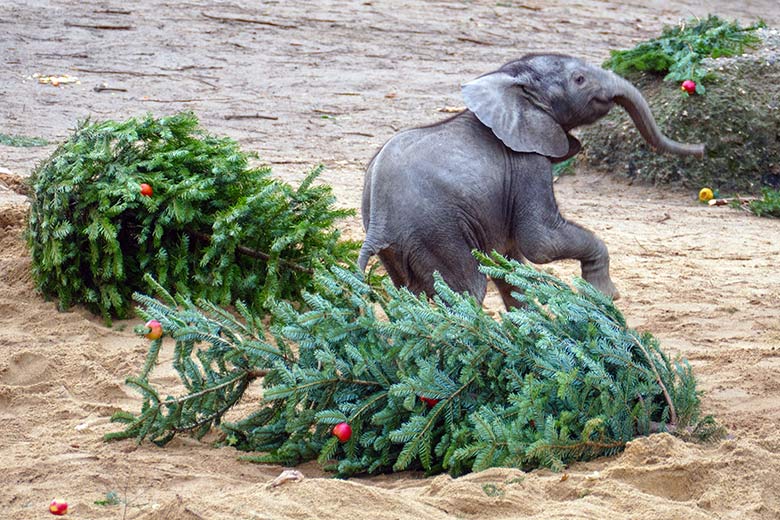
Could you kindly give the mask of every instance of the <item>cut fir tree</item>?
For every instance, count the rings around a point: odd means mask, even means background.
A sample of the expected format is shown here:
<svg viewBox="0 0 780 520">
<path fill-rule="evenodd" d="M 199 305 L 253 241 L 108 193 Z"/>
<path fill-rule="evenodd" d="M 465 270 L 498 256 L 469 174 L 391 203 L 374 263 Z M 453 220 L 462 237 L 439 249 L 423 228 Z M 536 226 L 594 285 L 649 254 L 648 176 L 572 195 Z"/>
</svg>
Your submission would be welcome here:
<svg viewBox="0 0 780 520">
<path fill-rule="evenodd" d="M 234 140 L 207 135 L 199 126 L 197 118 L 189 112 L 167 117 L 85 123 L 32 173 L 33 194 L 27 236 L 36 284 L 45 296 L 58 298 L 61 309 L 80 303 L 107 319 L 128 317 L 133 291 L 150 291 L 150 287 L 143 282 L 145 273 L 152 274 L 160 283 L 174 291 L 226 305 L 241 298 L 259 315 L 274 298 L 300 301 L 300 291 L 309 285 L 315 265 L 346 262 L 356 257 L 357 243 L 342 240 L 333 223 L 353 212 L 332 207 L 335 200 L 329 186 L 313 184 L 322 168 L 313 169 L 296 189 L 271 177 L 270 167 L 251 168 L 251 155 L 242 151 Z"/>
<path fill-rule="evenodd" d="M 259 454 L 244 457 L 248 460 L 289 465 L 313 459 L 342 476 L 413 469 L 460 474 L 496 466 L 562 468 L 566 463 L 619 452 L 631 438 L 659 431 L 706 436 L 718 431 L 711 418 L 699 419 L 699 398 L 691 369 L 685 360 L 670 361 L 652 336 L 630 330 L 613 303 L 583 281 L 577 279 L 574 290 L 556 278 L 496 255 L 480 258 L 484 273 L 517 286 L 522 307 L 492 319 L 471 296 L 455 293 L 439 279 L 433 301 L 393 286 L 388 280 L 368 284 L 360 273 L 338 267 L 315 274 L 314 292 L 305 292 L 306 311 L 281 302 L 273 311 L 273 325 L 266 331 L 244 305 L 237 305 L 242 321 L 206 301 L 197 306 L 182 298 L 175 299 L 158 287 L 162 301 L 136 294 L 142 317 L 157 319 L 176 342 L 173 365 L 187 391 L 183 396 L 166 396 L 149 381 L 159 357 L 160 339 L 153 342 L 141 375 L 128 380 L 145 398 L 140 414 L 118 413 L 113 420 L 125 423 L 125 430 L 107 435 L 108 439 L 134 438 L 164 444 L 180 431 L 201 435 L 219 424 L 229 445 Z M 223 417 L 254 381 L 262 382 L 262 397 L 253 413 L 237 422 L 223 422 Z"/>
</svg>

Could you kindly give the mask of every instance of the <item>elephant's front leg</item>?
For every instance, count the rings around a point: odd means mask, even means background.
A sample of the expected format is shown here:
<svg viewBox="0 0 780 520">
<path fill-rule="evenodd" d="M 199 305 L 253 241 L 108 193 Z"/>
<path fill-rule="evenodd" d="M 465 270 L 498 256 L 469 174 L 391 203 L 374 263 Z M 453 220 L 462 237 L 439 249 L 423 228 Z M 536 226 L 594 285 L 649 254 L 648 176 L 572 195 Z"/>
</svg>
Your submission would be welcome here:
<svg viewBox="0 0 780 520">
<path fill-rule="evenodd" d="M 582 277 L 604 294 L 615 299 L 619 299 L 619 293 L 609 276 L 609 255 L 606 245 L 590 231 L 565 219 L 560 215 L 552 190 L 552 175 L 547 182 L 543 182 L 540 187 L 538 178 L 534 179 L 531 186 L 523 194 L 515 220 L 515 239 L 523 255 L 532 263 L 542 264 L 561 259 L 578 259 L 581 263 Z"/>
<path fill-rule="evenodd" d="M 619 293 L 612 281 L 609 274 L 609 255 L 605 244 L 591 232 L 579 226 L 560 217 L 554 225 L 544 225 L 544 222 L 538 222 L 524 227 L 522 234 L 524 238 L 520 239 L 520 247 L 525 257 L 534 264 L 542 264 L 561 259 L 576 259 L 580 261 L 582 277 L 601 292 L 615 300 L 619 298 Z"/>
</svg>

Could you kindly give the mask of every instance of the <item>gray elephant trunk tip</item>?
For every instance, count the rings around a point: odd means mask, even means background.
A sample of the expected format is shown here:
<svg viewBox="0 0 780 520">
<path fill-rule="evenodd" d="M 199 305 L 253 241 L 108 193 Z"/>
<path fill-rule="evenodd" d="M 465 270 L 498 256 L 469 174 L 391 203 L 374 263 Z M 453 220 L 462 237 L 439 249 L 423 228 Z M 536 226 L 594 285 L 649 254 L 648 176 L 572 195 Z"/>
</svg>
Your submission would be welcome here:
<svg viewBox="0 0 780 520">
<path fill-rule="evenodd" d="M 661 151 L 680 155 L 690 155 L 699 158 L 703 158 L 705 154 L 705 145 L 700 143 L 694 144 L 680 143 L 667 138 L 663 136 L 661 144 L 657 146 Z"/>
<path fill-rule="evenodd" d="M 692 147 L 691 148 L 691 155 L 693 155 L 698 158 L 703 158 L 705 154 L 706 148 L 704 144 L 693 144 L 688 146 Z"/>
<path fill-rule="evenodd" d="M 677 142 L 664 135 L 658 127 L 651 113 L 649 106 L 637 89 L 625 81 L 621 81 L 622 92 L 614 98 L 614 102 L 624 108 L 645 140 L 652 146 L 662 152 L 680 155 L 690 155 L 700 158 L 704 157 L 705 145 L 700 143 L 692 144 Z"/>
</svg>

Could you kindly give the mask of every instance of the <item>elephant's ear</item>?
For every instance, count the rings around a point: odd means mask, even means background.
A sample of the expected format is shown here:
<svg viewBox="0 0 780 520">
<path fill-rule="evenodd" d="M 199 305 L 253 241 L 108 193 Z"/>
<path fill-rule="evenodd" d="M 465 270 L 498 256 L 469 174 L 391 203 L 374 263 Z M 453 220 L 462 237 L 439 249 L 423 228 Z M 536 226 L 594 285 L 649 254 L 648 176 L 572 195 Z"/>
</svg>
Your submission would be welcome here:
<svg viewBox="0 0 780 520">
<path fill-rule="evenodd" d="M 570 158 L 577 154 L 581 150 L 582 146 L 579 140 L 574 137 L 570 134 L 566 134 L 569 142 L 569 149 L 565 156 L 551 158 L 551 162 L 554 164 L 559 163 L 565 161 Z"/>
<path fill-rule="evenodd" d="M 515 151 L 537 153 L 550 157 L 563 157 L 569 152 L 569 141 L 563 128 L 546 112 L 532 103 L 523 92 L 523 80 L 503 72 L 493 72 L 462 85 L 462 94 L 467 108 L 473 112 L 483 124 L 491 128 L 494 133 L 506 146 Z"/>
</svg>

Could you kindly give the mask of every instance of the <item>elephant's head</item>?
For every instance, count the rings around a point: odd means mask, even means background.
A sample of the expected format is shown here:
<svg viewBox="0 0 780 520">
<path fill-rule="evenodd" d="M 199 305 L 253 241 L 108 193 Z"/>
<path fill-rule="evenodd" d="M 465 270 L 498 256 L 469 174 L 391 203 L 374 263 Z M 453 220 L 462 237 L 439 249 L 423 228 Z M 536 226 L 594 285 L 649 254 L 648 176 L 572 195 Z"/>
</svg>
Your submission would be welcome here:
<svg viewBox="0 0 780 520">
<path fill-rule="evenodd" d="M 571 129 L 592 123 L 607 114 L 614 104 L 624 107 L 647 142 L 658 150 L 675 154 L 703 156 L 704 146 L 700 144 L 686 144 L 673 141 L 661 133 L 642 94 L 630 83 L 614 73 L 588 64 L 577 58 L 553 54 L 533 54 L 509 63 L 462 86 L 462 93 L 467 106 L 507 147 L 519 152 L 535 152 L 558 160 L 575 154 L 579 149 L 579 142 L 568 134 Z"/>
</svg>

